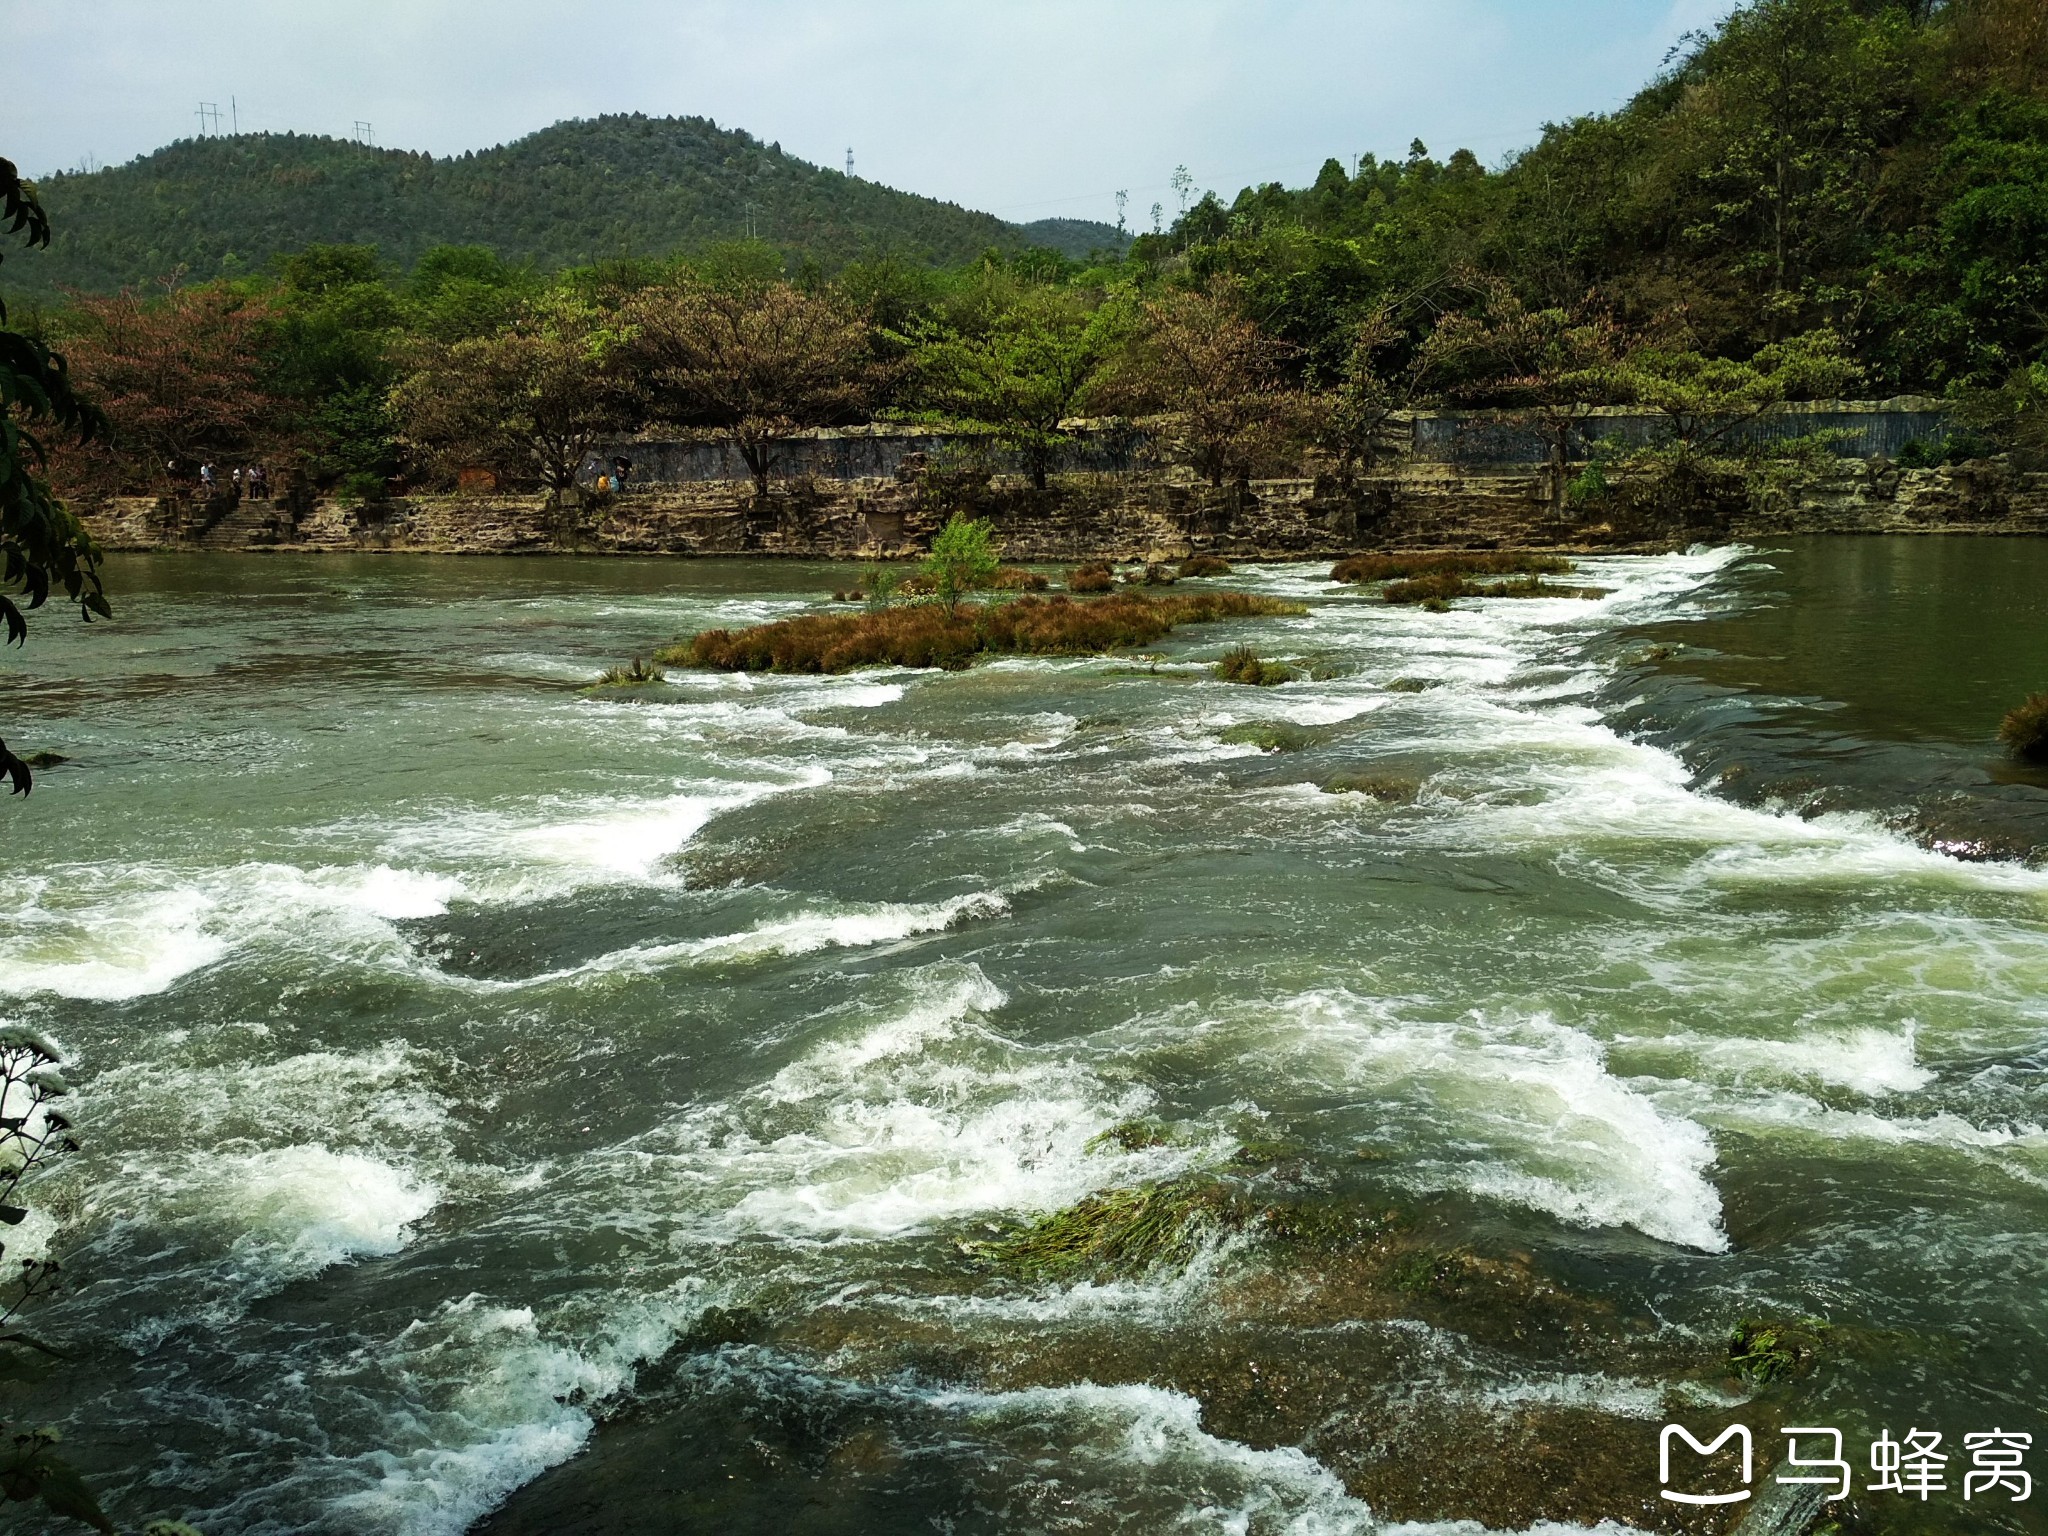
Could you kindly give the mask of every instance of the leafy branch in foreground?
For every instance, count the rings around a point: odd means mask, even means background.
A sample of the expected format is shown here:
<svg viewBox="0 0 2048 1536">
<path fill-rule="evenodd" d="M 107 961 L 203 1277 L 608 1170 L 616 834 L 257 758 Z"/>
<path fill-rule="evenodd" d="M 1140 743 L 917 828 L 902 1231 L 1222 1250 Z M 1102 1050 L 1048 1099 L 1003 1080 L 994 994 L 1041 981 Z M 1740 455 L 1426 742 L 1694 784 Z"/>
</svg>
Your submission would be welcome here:
<svg viewBox="0 0 2048 1536">
<path fill-rule="evenodd" d="M 79 521 L 53 494 L 43 472 L 48 453 L 40 432 L 50 428 L 85 441 L 106 432 L 105 417 L 73 390 L 64 358 L 37 340 L 7 327 L 5 305 L 0 303 L 0 619 L 8 645 L 25 643 L 28 625 L 23 610 L 41 607 L 58 588 L 80 609 L 81 618 L 110 615 L 98 572 L 100 552 Z M 29 247 L 48 246 L 51 228 L 32 185 L 21 178 L 12 162 L 0 157 L 0 221 L 10 233 L 24 233 Z M 14 794 L 28 794 L 33 784 L 29 765 L 0 743 L 0 770 Z"/>
</svg>

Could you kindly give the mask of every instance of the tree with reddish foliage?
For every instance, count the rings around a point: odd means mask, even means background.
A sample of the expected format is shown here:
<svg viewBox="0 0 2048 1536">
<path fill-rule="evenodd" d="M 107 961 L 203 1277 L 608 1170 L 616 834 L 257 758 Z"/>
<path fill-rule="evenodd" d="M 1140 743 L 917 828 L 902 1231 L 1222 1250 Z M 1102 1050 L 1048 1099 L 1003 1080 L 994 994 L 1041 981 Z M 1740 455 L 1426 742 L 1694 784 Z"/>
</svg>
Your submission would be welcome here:
<svg viewBox="0 0 2048 1536">
<path fill-rule="evenodd" d="M 185 287 L 170 279 L 152 296 L 130 289 L 109 296 L 76 294 L 63 319 L 67 355 L 76 378 L 99 402 L 113 425 L 112 445 L 90 455 L 67 455 L 63 467 L 70 477 L 98 489 L 142 490 L 187 480 L 201 463 L 226 463 L 276 454 L 291 446 L 296 404 L 271 383 L 265 345 L 278 316 L 268 301 L 217 284 Z"/>
<path fill-rule="evenodd" d="M 775 461 L 775 442 L 797 431 L 855 421 L 880 387 L 881 373 L 866 324 L 835 295 L 806 293 L 786 282 L 730 281 L 714 283 L 694 276 L 641 293 L 628 303 L 622 318 L 631 329 L 630 364 L 643 382 L 654 417 L 676 426 L 716 429 L 734 443 L 754 479 L 757 495 L 765 497 Z"/>
<path fill-rule="evenodd" d="M 485 466 L 515 478 L 537 477 L 557 503 L 574 484 L 587 455 L 600 438 L 634 425 L 617 364 L 619 334 L 607 315 L 570 295 L 557 294 L 525 306 L 508 326 L 492 335 L 420 343 L 391 399 L 403 443 L 419 460 L 450 479 L 469 466 Z"/>
<path fill-rule="evenodd" d="M 1289 349 L 1245 316 L 1235 285 L 1219 279 L 1207 292 L 1171 291 L 1143 306 L 1141 331 L 1097 399 L 1131 414 L 1166 413 L 1175 419 L 1185 458 L 1213 486 L 1249 478 L 1259 462 L 1278 451 L 1300 426 L 1299 396 L 1285 388 L 1280 369 Z"/>
</svg>

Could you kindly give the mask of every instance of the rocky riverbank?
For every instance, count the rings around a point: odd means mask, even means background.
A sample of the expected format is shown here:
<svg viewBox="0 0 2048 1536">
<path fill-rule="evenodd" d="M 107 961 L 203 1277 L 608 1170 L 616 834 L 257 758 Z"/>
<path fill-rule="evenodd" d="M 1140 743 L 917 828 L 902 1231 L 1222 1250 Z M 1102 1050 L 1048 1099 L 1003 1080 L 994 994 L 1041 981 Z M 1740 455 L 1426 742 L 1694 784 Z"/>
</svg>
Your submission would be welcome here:
<svg viewBox="0 0 2048 1536">
<path fill-rule="evenodd" d="M 1852 460 L 1782 492 L 1770 508 L 1704 501 L 1675 512 L 1652 508 L 1552 509 L 1543 472 L 1532 468 L 1466 469 L 1415 461 L 1345 482 L 1330 474 L 1212 487 L 1170 475 L 1077 474 L 1057 479 L 1043 491 L 1005 477 L 963 481 L 910 468 L 890 478 L 794 481 L 757 498 L 749 482 L 676 483 L 555 507 L 538 495 L 416 495 L 379 501 L 111 498 L 81 508 L 96 538 L 115 550 L 205 549 L 476 554 L 554 553 L 884 559 L 918 555 L 955 509 L 992 519 L 1012 561 L 1171 559 L 1197 552 L 1248 558 L 1318 558 L 1366 549 L 1447 546 L 1614 549 L 1667 547 L 1697 539 L 1811 533 L 2048 534 L 2048 475 L 2023 473 L 1997 459 L 1926 470 Z"/>
</svg>

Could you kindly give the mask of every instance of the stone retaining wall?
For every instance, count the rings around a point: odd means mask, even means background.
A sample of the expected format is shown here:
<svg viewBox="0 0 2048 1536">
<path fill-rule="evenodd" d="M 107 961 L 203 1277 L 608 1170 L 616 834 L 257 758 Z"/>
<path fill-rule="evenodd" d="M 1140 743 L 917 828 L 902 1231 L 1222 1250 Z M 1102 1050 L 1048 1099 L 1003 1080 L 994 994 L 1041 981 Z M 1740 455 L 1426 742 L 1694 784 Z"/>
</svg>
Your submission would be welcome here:
<svg viewBox="0 0 2048 1536">
<path fill-rule="evenodd" d="M 934 473 L 779 485 L 759 503 L 745 481 L 666 485 L 552 509 L 538 496 L 415 495 L 375 504 L 252 502 L 117 498 L 80 508 L 96 537 L 109 549 L 659 554 L 870 559 L 915 556 L 956 508 L 994 521 L 1012 561 L 1166 558 L 1195 550 L 1249 557 L 1318 557 L 1374 547 L 1495 546 L 1651 547 L 1689 539 L 1809 533 L 2048 533 L 2048 476 L 2017 474 L 2001 459 L 1925 471 L 1854 463 L 1796 488 L 1769 511 L 1703 508 L 1662 523 L 1551 515 L 1544 474 L 1531 468 L 1480 472 L 1412 460 L 1344 487 L 1329 477 L 1262 480 L 1218 489 L 1168 476 L 1071 475 L 1038 492 L 1017 478 L 951 477 Z"/>
</svg>

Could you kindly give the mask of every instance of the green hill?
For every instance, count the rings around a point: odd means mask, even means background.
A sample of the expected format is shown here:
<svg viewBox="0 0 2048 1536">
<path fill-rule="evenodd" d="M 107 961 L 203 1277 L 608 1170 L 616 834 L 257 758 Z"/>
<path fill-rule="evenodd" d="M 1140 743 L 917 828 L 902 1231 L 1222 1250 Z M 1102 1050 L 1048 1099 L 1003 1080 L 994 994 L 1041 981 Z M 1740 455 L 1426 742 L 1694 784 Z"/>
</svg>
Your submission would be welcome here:
<svg viewBox="0 0 2048 1536">
<path fill-rule="evenodd" d="M 64 286 L 104 291 L 183 269 L 195 280 L 260 267 L 274 256 L 316 242 L 370 243 L 403 268 L 436 244 L 484 244 L 508 259 L 550 268 L 621 257 L 663 255 L 754 234 L 829 269 L 884 252 L 918 263 L 954 264 L 987 250 L 1042 242 L 1075 256 L 1123 243 L 1111 226 L 1060 219 L 1029 227 L 808 164 L 748 135 L 699 118 L 650 118 L 635 114 L 561 123 L 506 145 L 447 159 L 306 134 L 250 134 L 183 140 L 120 167 L 49 177 L 39 185 L 57 235 L 49 252 L 9 275 L 23 299 L 48 298 Z"/>
</svg>

